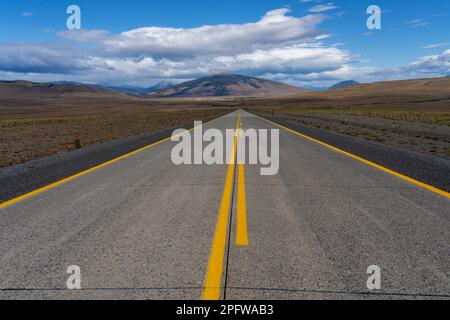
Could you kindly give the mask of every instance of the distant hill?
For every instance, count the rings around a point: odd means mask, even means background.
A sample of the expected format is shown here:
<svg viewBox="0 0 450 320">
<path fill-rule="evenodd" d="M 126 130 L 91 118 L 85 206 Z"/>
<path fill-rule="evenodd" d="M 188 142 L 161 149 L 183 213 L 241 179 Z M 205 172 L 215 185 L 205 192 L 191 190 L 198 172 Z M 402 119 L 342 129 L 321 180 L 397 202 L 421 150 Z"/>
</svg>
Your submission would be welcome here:
<svg viewBox="0 0 450 320">
<path fill-rule="evenodd" d="M 174 84 L 166 81 L 162 81 L 150 87 L 146 87 L 124 86 L 117 86 L 105 84 L 94 85 L 94 86 L 118 92 L 134 95 L 141 95 L 158 90 L 170 88 L 170 87 L 174 86 Z"/>
<path fill-rule="evenodd" d="M 317 93 L 317 95 L 334 97 L 345 96 L 371 95 L 380 96 L 389 95 L 394 96 L 398 95 L 417 96 L 450 96 L 450 80 L 449 76 L 444 78 L 430 78 L 405 80 L 387 81 L 361 84 L 339 88 L 335 90 Z"/>
<path fill-rule="evenodd" d="M 351 86 L 359 84 L 359 82 L 352 80 L 348 80 L 337 83 L 328 89 L 330 90 L 337 89 Z"/>
<path fill-rule="evenodd" d="M 16 81 L 0 81 L 0 94 L 12 97 L 18 95 L 24 97 L 28 95 L 33 96 L 54 96 L 70 94 L 82 94 L 115 95 L 124 95 L 128 94 L 133 95 L 143 95 L 157 90 L 166 89 L 174 85 L 168 82 L 161 82 L 151 87 L 145 88 L 129 86 L 116 86 L 105 84 L 88 84 L 66 81 L 61 81 L 45 83 L 40 83 L 28 81 L 18 80 Z"/>
<path fill-rule="evenodd" d="M 20 96 L 21 97 L 28 97 L 51 96 L 73 94 L 86 94 L 109 95 L 119 95 L 119 93 L 111 89 L 94 85 L 90 85 L 71 82 L 62 82 L 40 83 L 19 80 L 17 81 L 0 81 L 0 94 L 10 97 Z"/>
<path fill-rule="evenodd" d="M 175 85 L 169 82 L 160 82 L 150 87 L 146 87 L 124 86 L 102 85 L 97 85 L 100 87 L 109 89 L 118 92 L 120 92 L 133 95 L 141 95 L 152 92 L 157 90 L 166 89 L 171 87 Z"/>
<path fill-rule="evenodd" d="M 146 88 L 130 86 L 122 86 L 104 85 L 96 85 L 99 87 L 111 90 L 117 92 L 126 93 L 124 94 L 138 95 L 146 93 L 148 89 Z"/>
<path fill-rule="evenodd" d="M 357 109 L 366 108 L 393 110 L 407 110 L 417 112 L 425 111 L 430 112 L 450 112 L 450 77 L 440 77 L 438 78 L 432 78 L 390 81 L 360 84 L 326 91 L 312 91 L 289 96 L 254 100 L 246 102 L 245 106 L 266 107 L 275 108 L 279 106 L 327 109 L 331 110 L 341 108 Z"/>
<path fill-rule="evenodd" d="M 162 81 L 153 86 L 146 89 L 146 92 L 153 92 L 159 90 L 167 89 L 172 87 L 176 85 L 174 84 L 166 81 Z"/>
<path fill-rule="evenodd" d="M 348 106 L 353 105 L 363 106 L 361 105 L 381 107 L 388 106 L 390 107 L 395 106 L 399 107 L 408 106 L 412 110 L 421 106 L 425 106 L 434 110 L 448 110 L 450 99 L 450 77 L 389 81 L 361 84 L 320 92 L 311 92 L 297 95 L 292 99 L 292 103 L 298 103 L 301 101 L 308 101 L 308 104 L 313 105 L 312 100 L 323 101 L 317 105 L 326 104 L 325 101 L 334 107 L 342 105 Z"/>
<path fill-rule="evenodd" d="M 166 89 L 158 90 L 149 93 L 148 96 L 153 97 L 165 98 L 186 97 L 222 97 L 226 96 L 235 97 L 258 97 L 271 96 L 288 95 L 307 91 L 306 89 L 295 87 L 282 83 L 263 79 L 232 74 L 221 74 L 204 77 L 195 80 L 182 83 Z"/>
</svg>

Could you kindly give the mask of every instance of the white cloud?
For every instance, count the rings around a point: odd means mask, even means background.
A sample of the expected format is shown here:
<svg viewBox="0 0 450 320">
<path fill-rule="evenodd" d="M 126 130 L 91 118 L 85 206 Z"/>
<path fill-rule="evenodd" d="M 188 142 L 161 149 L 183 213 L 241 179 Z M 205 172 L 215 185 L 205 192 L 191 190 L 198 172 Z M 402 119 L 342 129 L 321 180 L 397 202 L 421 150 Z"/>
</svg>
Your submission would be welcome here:
<svg viewBox="0 0 450 320">
<path fill-rule="evenodd" d="M 349 54 L 334 47 L 327 48 L 321 47 L 295 47 L 278 48 L 269 50 L 258 50 L 251 53 L 239 55 L 235 57 L 227 59 L 229 69 L 238 69 L 250 72 L 279 72 L 291 74 L 307 74 L 313 72 L 323 72 L 332 70 L 336 70 L 340 68 L 349 61 L 350 56 Z"/>
<path fill-rule="evenodd" d="M 301 74 L 271 73 L 266 74 L 265 77 L 275 80 L 285 81 L 298 86 L 328 87 L 339 81 L 351 79 L 361 82 L 371 82 L 391 80 L 398 80 L 418 78 L 422 78 L 441 77 L 450 74 L 450 50 L 447 50 L 442 53 L 437 55 L 431 55 L 417 58 L 404 66 L 393 68 L 371 67 L 356 67 L 349 63 L 345 63 L 338 69 L 320 72 L 314 72 Z"/>
<path fill-rule="evenodd" d="M 332 3 L 331 2 L 327 4 L 317 5 L 313 7 L 308 11 L 312 13 L 318 13 L 333 10 L 338 8 L 338 6 L 336 6 Z"/>
<path fill-rule="evenodd" d="M 450 43 L 439 43 L 435 44 L 431 44 L 426 46 L 421 47 L 421 49 L 432 49 L 441 47 L 446 46 L 450 46 Z"/>
<path fill-rule="evenodd" d="M 226 72 L 240 73 L 258 76 L 268 73 L 302 74 L 306 75 L 312 72 L 318 73 L 336 71 L 346 64 L 350 58 L 349 54 L 336 48 L 291 46 L 292 47 L 277 48 L 265 50 L 257 50 L 250 53 L 235 55 L 224 55 L 212 57 L 198 57 L 191 59 L 176 60 L 164 59 L 156 59 L 149 57 L 139 59 L 131 58 L 120 58 L 116 57 L 91 59 L 90 64 L 103 74 L 120 76 L 121 80 L 135 80 L 136 76 L 150 77 L 161 79 L 183 78 L 188 79 L 198 77 L 206 74 Z"/>
<path fill-rule="evenodd" d="M 426 19 L 421 18 L 419 19 L 417 19 L 406 22 L 407 25 L 409 25 L 409 27 L 413 29 L 423 27 L 429 25 L 429 23 L 424 20 Z"/>
<path fill-rule="evenodd" d="M 89 69 L 89 65 L 83 52 L 76 48 L 59 45 L 49 44 L 10 43 L 0 43 L 0 70 L 4 71 L 21 72 L 48 73 L 59 73 L 63 74 L 76 72 L 76 71 Z"/>
<path fill-rule="evenodd" d="M 431 55 L 418 58 L 414 60 L 405 67 L 405 70 L 414 74 L 431 75 L 431 76 L 447 74 L 450 73 L 450 50 L 445 50 L 442 54 L 436 55 Z"/>
<path fill-rule="evenodd" d="M 328 33 L 317 31 L 318 25 L 327 18 L 319 13 L 300 17 L 290 16 L 287 8 L 268 11 L 259 21 L 253 23 L 237 24 L 225 24 L 184 29 L 177 28 L 146 27 L 115 34 L 102 30 L 89 30 L 67 31 L 57 33 L 73 50 L 56 45 L 40 44 L 21 44 L 20 48 L 11 44 L 6 45 L 10 50 L 0 51 L 0 70 L 11 72 L 34 74 L 44 73 L 51 74 L 59 73 L 73 76 L 78 75 L 80 79 L 95 78 L 99 81 L 106 79 L 118 83 L 143 82 L 149 79 L 193 78 L 207 74 L 221 72 L 232 72 L 250 74 L 257 76 L 270 72 L 283 72 L 288 74 L 331 71 L 338 69 L 348 62 L 350 54 L 333 46 L 326 48 L 320 41 L 330 37 Z M 21 58 L 13 56 L 16 51 L 24 52 Z M 33 57 L 27 61 L 27 57 Z"/>
<path fill-rule="evenodd" d="M 95 42 L 102 46 L 106 53 L 117 56 L 151 56 L 157 58 L 171 58 L 176 59 L 206 55 L 238 54 L 259 49 L 264 49 L 312 40 L 321 34 L 316 29 L 317 25 L 327 18 L 322 15 L 309 15 L 299 18 L 287 15 L 290 9 L 283 8 L 267 12 L 257 23 L 237 24 L 226 24 L 185 29 L 177 28 L 146 27 L 132 30 L 116 35 L 111 35 L 104 31 L 69 31 L 60 33 L 61 37 L 82 42 Z"/>
<path fill-rule="evenodd" d="M 36 81 L 48 81 L 61 80 L 146 86 L 163 79 L 177 80 L 194 78 L 218 72 L 238 73 L 275 79 L 299 85 L 327 86 L 341 80 L 352 79 L 362 82 L 422 76 L 436 76 L 449 73 L 450 51 L 446 51 L 440 55 L 428 56 L 416 59 L 404 67 L 387 69 L 378 67 L 357 67 L 356 63 L 361 62 L 350 52 L 339 47 L 341 44 L 325 45 L 323 41 L 329 37 L 329 33 L 318 31 L 319 24 L 327 18 L 321 14 L 312 14 L 301 17 L 290 16 L 288 9 L 283 8 L 267 12 L 258 22 L 239 24 L 225 24 L 192 28 L 173 28 L 147 27 L 131 30 L 118 34 L 113 34 L 104 30 L 92 30 L 64 31 L 57 34 L 63 39 L 53 43 L 0 43 L 0 77 L 6 79 L 28 79 Z"/>
</svg>

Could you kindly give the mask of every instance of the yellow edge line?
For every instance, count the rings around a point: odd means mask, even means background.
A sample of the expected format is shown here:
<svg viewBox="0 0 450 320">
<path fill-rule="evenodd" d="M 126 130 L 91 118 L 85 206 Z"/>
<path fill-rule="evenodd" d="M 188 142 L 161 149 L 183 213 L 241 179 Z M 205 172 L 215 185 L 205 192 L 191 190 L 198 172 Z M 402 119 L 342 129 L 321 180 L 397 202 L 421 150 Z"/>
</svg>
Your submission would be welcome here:
<svg viewBox="0 0 450 320">
<path fill-rule="evenodd" d="M 236 246 L 248 246 L 249 242 L 248 237 L 247 210 L 246 201 L 245 174 L 245 169 L 244 164 L 239 164 L 238 167 L 239 171 L 238 186 L 237 212 L 237 223 Z"/>
<path fill-rule="evenodd" d="M 235 136 L 233 148 L 231 155 L 230 163 L 228 167 L 226 179 L 220 208 L 210 255 L 202 296 L 203 300 L 220 300 L 225 251 L 228 237 L 227 236 L 227 231 L 228 227 L 231 202 L 231 198 L 233 190 L 233 186 L 235 167 L 235 160 L 237 139 Z M 239 112 L 238 117 L 237 127 L 239 126 L 240 114 Z"/>
<path fill-rule="evenodd" d="M 306 135 L 264 118 L 259 116 L 255 116 L 269 123 L 279 127 L 304 138 L 317 143 L 328 148 L 343 154 L 366 164 L 393 175 L 397 177 L 407 181 L 415 185 L 425 189 L 442 196 L 450 200 L 450 193 L 419 181 L 407 176 L 387 168 L 355 155 L 321 141 Z"/>
<path fill-rule="evenodd" d="M 0 209 L 2 209 L 34 196 L 61 185 L 71 181 L 92 172 L 134 155 L 163 143 L 172 139 L 172 136 L 162 140 L 139 149 L 119 157 L 91 168 L 56 182 L 23 195 L 0 204 Z M 215 119 L 202 124 L 205 125 L 218 119 Z M 195 127 L 187 131 L 191 131 L 198 127 Z M 178 136 L 177 134 L 173 137 Z"/>
</svg>

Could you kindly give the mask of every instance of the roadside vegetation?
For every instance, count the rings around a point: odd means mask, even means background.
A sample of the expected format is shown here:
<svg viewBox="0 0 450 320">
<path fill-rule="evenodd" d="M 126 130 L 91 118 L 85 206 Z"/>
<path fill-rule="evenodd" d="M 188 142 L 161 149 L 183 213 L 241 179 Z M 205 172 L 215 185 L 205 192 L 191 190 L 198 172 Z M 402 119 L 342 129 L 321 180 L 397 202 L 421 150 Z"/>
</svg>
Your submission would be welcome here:
<svg viewBox="0 0 450 320">
<path fill-rule="evenodd" d="M 228 112 L 227 110 L 217 109 L 186 110 L 152 109 L 148 111 L 128 112 L 80 116 L 27 119 L 12 119 L 0 120 L 0 168 L 21 163 L 41 157 L 55 154 L 109 141 L 172 128 L 193 123 L 194 121 L 209 118 L 213 118 Z"/>
<path fill-rule="evenodd" d="M 274 109 L 264 108 L 257 110 L 273 117 L 279 117 L 297 122 L 310 127 L 317 129 L 335 132 L 374 142 L 393 146 L 398 148 L 450 159 L 450 112 L 443 111 L 429 112 L 422 112 L 402 110 L 377 109 L 372 107 L 346 108 L 318 107 L 314 108 L 289 106 Z"/>
<path fill-rule="evenodd" d="M 370 141 L 416 152 L 450 159 L 450 78 L 435 78 L 385 82 L 353 86 L 324 92 L 308 92 L 291 95 L 259 98 L 253 97 L 191 97 L 172 99 L 147 98 L 107 92 L 79 92 L 63 93 L 42 91 L 25 93 L 22 88 L 14 93 L 0 95 L 0 168 L 60 152 L 73 150 L 108 141 L 190 124 L 195 120 L 211 118 L 239 109 L 245 109 L 250 112 L 263 114 L 268 117 L 282 117 L 316 129 L 339 133 Z"/>
<path fill-rule="evenodd" d="M 418 123 L 422 123 L 434 125 L 450 126 L 450 112 L 420 112 L 402 111 L 380 110 L 359 110 L 351 109 L 347 110 L 314 108 L 310 109 L 300 108 L 282 108 L 275 111 L 278 113 L 291 114 L 295 115 L 316 116 L 331 114 L 338 115 L 346 115 L 359 116 L 391 120 L 405 121 Z"/>
</svg>

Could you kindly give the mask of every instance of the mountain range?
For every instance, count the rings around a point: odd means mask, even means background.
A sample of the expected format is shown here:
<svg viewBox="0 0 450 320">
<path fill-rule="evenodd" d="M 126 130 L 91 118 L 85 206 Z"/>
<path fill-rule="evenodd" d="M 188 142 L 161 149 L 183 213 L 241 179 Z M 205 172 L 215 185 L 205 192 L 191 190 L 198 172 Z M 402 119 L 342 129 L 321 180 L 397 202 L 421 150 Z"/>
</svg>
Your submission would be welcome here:
<svg viewBox="0 0 450 320">
<path fill-rule="evenodd" d="M 200 78 L 195 80 L 186 82 L 164 89 L 154 91 L 147 94 L 148 96 L 162 98 L 189 97 L 223 97 L 227 96 L 236 97 L 255 97 L 274 96 L 295 94 L 307 91 L 306 89 L 296 87 L 279 82 L 263 79 L 233 74 L 218 74 Z"/>
<path fill-rule="evenodd" d="M 47 96 L 54 96 L 72 94 L 77 93 L 75 94 L 102 95 L 119 95 L 121 93 L 112 89 L 99 86 L 72 82 L 64 82 L 38 83 L 29 81 L 19 80 L 17 81 L 0 81 L 0 95 L 7 97 L 13 97 L 32 96 L 36 97 Z"/>
<path fill-rule="evenodd" d="M 57 95 L 62 95 L 74 93 L 91 94 L 119 94 L 136 95 L 149 98 L 206 97 L 257 97 L 278 96 L 295 94 L 310 91 L 303 88 L 296 87 L 279 82 L 257 78 L 231 74 L 221 74 L 204 77 L 194 80 L 181 83 L 176 85 L 169 82 L 161 82 L 151 87 L 143 88 L 128 86 L 98 85 L 62 81 L 58 82 L 44 83 L 38 83 L 27 81 L 0 81 L 0 94 L 11 95 L 29 94 L 38 96 Z"/>
<path fill-rule="evenodd" d="M 162 81 L 150 87 L 145 88 L 141 87 L 129 86 L 124 86 L 102 85 L 98 85 L 98 86 L 115 91 L 135 95 L 141 95 L 155 91 L 169 88 L 175 85 L 175 84 L 166 81 Z"/>
<path fill-rule="evenodd" d="M 7 99 L 23 98 L 56 97 L 74 96 L 85 97 L 123 97 L 160 98 L 221 97 L 271 97 L 330 96 L 336 97 L 349 95 L 353 96 L 364 95 L 378 95 L 382 93 L 394 95 L 400 94 L 447 95 L 450 90 L 449 77 L 395 81 L 360 84 L 354 80 L 343 81 L 326 90 L 310 90 L 268 80 L 237 75 L 228 75 L 223 74 L 209 76 L 175 85 L 167 82 L 159 83 L 152 87 L 142 88 L 84 84 L 72 82 L 63 82 L 39 83 L 21 80 L 15 81 L 0 81 L 0 98 Z"/>
</svg>

